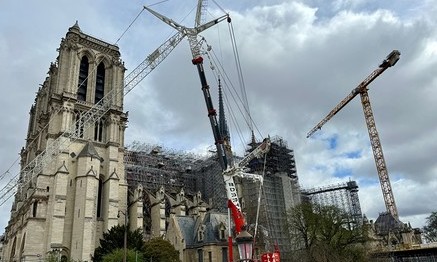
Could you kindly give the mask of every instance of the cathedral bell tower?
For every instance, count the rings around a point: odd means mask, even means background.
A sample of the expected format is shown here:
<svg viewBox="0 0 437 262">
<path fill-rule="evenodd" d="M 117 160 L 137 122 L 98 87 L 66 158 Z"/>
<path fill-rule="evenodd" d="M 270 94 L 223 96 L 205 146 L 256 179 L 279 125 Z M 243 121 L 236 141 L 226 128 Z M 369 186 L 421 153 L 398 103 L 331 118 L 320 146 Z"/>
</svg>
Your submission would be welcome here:
<svg viewBox="0 0 437 262">
<path fill-rule="evenodd" d="M 125 68 L 120 56 L 119 48 L 82 32 L 77 22 L 68 31 L 58 50 L 59 54 L 55 62 L 50 65 L 48 75 L 38 91 L 34 103 L 31 108 L 26 144 L 21 153 L 22 170 L 31 169 L 30 163 L 41 154 L 47 154 L 47 148 L 57 146 L 57 150 L 50 154 L 50 160 L 45 163 L 37 174 L 22 173 L 11 211 L 11 217 L 5 233 L 4 257 L 9 261 L 42 260 L 50 253 L 65 259 L 90 261 L 103 233 L 115 225 L 124 223 L 124 218 L 117 215 L 127 213 L 127 187 L 124 168 L 124 133 L 127 121 L 127 114 L 123 112 L 123 83 Z"/>
</svg>

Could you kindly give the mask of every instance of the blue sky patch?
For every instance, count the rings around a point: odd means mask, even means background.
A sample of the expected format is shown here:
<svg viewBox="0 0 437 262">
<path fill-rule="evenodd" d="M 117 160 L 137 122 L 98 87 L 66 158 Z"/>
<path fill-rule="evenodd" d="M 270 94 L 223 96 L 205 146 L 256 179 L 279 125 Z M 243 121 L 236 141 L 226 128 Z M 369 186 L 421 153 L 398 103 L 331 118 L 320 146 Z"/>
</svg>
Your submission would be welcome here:
<svg viewBox="0 0 437 262">
<path fill-rule="evenodd" d="M 351 177 L 352 175 L 352 170 L 349 168 L 339 167 L 335 169 L 334 176 L 340 178 Z"/>
<path fill-rule="evenodd" d="M 338 136 L 339 135 L 335 134 L 331 136 L 323 139 L 323 141 L 326 141 L 327 143 L 328 149 L 331 150 L 335 150 L 337 148 L 338 144 Z"/>
<path fill-rule="evenodd" d="M 362 187 L 372 186 L 378 184 L 379 184 L 379 180 L 377 176 L 374 178 L 364 177 L 360 177 L 357 182 L 358 182 L 359 186 Z"/>
<path fill-rule="evenodd" d="M 357 159 L 361 157 L 362 156 L 361 153 L 362 153 L 361 150 L 356 150 L 358 151 L 353 151 L 344 153 L 344 156 L 349 159 Z"/>
</svg>

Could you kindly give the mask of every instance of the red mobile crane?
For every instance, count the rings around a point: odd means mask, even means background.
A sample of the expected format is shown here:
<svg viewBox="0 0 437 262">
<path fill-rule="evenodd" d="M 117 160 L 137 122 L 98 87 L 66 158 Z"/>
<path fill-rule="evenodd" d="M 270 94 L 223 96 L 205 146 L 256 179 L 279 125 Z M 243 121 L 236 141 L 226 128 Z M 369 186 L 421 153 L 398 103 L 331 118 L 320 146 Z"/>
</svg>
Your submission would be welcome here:
<svg viewBox="0 0 437 262">
<path fill-rule="evenodd" d="M 199 0 L 197 8 L 196 19 L 194 28 L 188 28 L 179 24 L 168 18 L 145 6 L 144 8 L 161 20 L 175 29 L 181 34 L 187 36 L 192 54 L 192 63 L 196 66 L 199 76 L 211 126 L 213 133 L 219 161 L 221 167 L 226 189 L 228 201 L 228 207 L 231 211 L 235 227 L 236 236 L 243 230 L 246 225 L 245 219 L 242 213 L 236 186 L 233 177 L 235 176 L 251 178 L 258 180 L 262 183 L 263 179 L 260 175 L 243 173 L 243 168 L 253 159 L 261 156 L 270 150 L 270 138 L 264 139 L 263 143 L 245 157 L 237 164 L 230 164 L 232 155 L 229 143 L 222 136 L 217 119 L 217 113 L 214 108 L 204 70 L 203 63 L 203 59 L 200 53 L 200 49 L 202 42 L 198 40 L 198 34 L 202 31 L 226 19 L 230 24 L 231 20 L 227 14 L 205 24 L 201 24 L 202 12 L 205 8 L 204 0 Z M 233 262 L 233 239 L 229 223 L 229 235 L 228 239 L 229 257 L 229 261 Z M 275 253 L 279 254 L 279 249 Z"/>
</svg>

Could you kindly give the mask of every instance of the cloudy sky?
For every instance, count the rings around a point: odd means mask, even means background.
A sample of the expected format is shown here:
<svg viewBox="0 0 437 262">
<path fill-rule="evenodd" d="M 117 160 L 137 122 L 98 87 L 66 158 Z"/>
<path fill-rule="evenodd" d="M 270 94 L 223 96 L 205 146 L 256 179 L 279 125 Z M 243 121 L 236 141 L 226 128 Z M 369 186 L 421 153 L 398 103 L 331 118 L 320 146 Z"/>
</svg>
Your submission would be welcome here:
<svg viewBox="0 0 437 262">
<path fill-rule="evenodd" d="M 437 198 L 436 130 L 437 64 L 437 0 L 416 1 L 340 0 L 331 1 L 313 0 L 303 1 L 281 0 L 217 0 L 209 2 L 207 19 L 220 16 L 225 9 L 231 17 L 252 118 L 255 123 L 258 140 L 268 135 L 282 137 L 294 151 L 300 183 L 305 188 L 335 184 L 350 180 L 358 181 L 361 206 L 368 219 L 375 219 L 385 208 L 360 101 L 357 96 L 309 140 L 306 135 L 331 109 L 372 72 L 393 49 L 401 51 L 401 59 L 394 67 L 387 70 L 369 86 L 369 94 L 386 161 L 397 206 L 402 221 L 411 223 L 413 227 L 423 227 L 426 216 L 437 209 L 435 202 Z M 144 11 L 120 39 L 122 34 L 141 11 L 143 6 L 155 3 L 151 1 L 84 1 L 29 1 L 0 1 L 0 124 L 0 183 L 1 187 L 18 172 L 17 160 L 27 132 L 28 114 L 39 86 L 45 79 L 50 63 L 55 61 L 61 39 L 77 19 L 82 31 L 119 46 L 128 72 L 133 69 L 150 53 L 173 33 L 171 28 Z M 127 143 L 137 140 L 177 149 L 201 153 L 214 144 L 196 70 L 192 63 L 187 41 L 183 41 L 165 60 L 125 98 L 125 110 L 130 112 L 126 139 Z M 226 71 L 237 85 L 228 24 L 223 22 L 202 33 L 226 68 Z M 168 0 L 152 7 L 158 11 L 187 26 L 193 27 L 195 0 Z M 235 125 L 229 116 L 240 113 L 229 98 L 230 109 L 227 113 L 236 153 L 242 154 L 249 137 L 248 129 L 238 115 Z M 11 204 L 10 200 L 0 207 L 0 234 L 7 224 Z M 210 89 L 216 100 L 217 86 L 213 75 L 209 74 Z M 204 67 L 209 68 L 207 60 Z"/>
</svg>

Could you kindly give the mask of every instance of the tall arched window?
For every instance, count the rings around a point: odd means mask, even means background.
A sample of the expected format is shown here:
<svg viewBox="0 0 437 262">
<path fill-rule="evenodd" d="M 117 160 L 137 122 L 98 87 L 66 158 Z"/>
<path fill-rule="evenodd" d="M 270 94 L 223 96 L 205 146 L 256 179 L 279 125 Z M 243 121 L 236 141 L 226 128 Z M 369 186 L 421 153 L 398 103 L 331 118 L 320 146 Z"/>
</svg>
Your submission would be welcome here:
<svg viewBox="0 0 437 262">
<path fill-rule="evenodd" d="M 99 119 L 99 120 L 95 122 L 94 131 L 94 140 L 100 142 L 104 142 L 104 130 L 105 120 L 103 119 Z"/>
<path fill-rule="evenodd" d="M 32 217 L 36 217 L 37 215 L 37 211 L 38 203 L 36 200 L 33 204 Z"/>
<path fill-rule="evenodd" d="M 98 65 L 97 70 L 96 80 L 95 95 L 95 101 L 93 102 L 97 103 L 102 99 L 104 95 L 105 69 L 103 62 L 102 62 Z"/>
<path fill-rule="evenodd" d="M 101 218 L 102 212 L 102 197 L 103 183 L 102 179 L 99 179 L 98 188 L 97 205 L 97 218 Z"/>
<path fill-rule="evenodd" d="M 86 101 L 87 85 L 88 74 L 89 68 L 89 62 L 87 57 L 85 56 L 83 56 L 82 60 L 81 58 L 79 73 L 78 85 L 77 98 L 80 101 Z"/>
<path fill-rule="evenodd" d="M 9 261 L 16 261 L 14 260 L 15 256 L 16 246 L 17 237 L 15 237 L 13 242 L 11 250 L 10 257 Z"/>
</svg>

